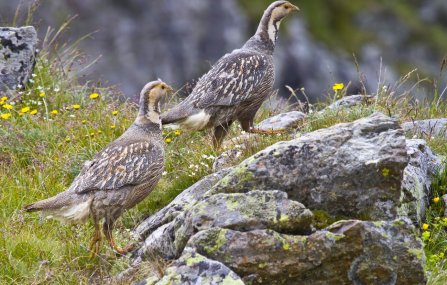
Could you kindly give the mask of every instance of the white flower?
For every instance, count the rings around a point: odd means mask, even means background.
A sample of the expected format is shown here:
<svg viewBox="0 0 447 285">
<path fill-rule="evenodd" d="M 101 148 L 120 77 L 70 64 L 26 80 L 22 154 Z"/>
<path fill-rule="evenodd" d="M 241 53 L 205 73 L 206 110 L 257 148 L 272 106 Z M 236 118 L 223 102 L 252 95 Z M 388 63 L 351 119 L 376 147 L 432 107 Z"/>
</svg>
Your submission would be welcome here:
<svg viewBox="0 0 447 285">
<path fill-rule="evenodd" d="M 166 176 L 167 175 L 167 171 L 163 171 L 162 176 Z"/>
<path fill-rule="evenodd" d="M 60 88 L 58 87 L 56 87 L 52 90 L 55 92 L 59 92 L 60 90 Z"/>
<path fill-rule="evenodd" d="M 73 118 L 77 117 L 76 116 L 72 114 L 70 115 L 69 116 L 69 117 Z"/>
<path fill-rule="evenodd" d="M 33 77 L 36 77 L 37 75 L 33 73 L 32 74 L 31 76 Z"/>
<path fill-rule="evenodd" d="M 34 80 L 33 79 L 29 79 L 30 84 L 31 83 L 34 83 Z"/>
<path fill-rule="evenodd" d="M 18 83 L 17 88 L 19 88 L 19 89 L 23 87 L 20 83 L 19 85 Z"/>
<path fill-rule="evenodd" d="M 43 87 L 39 85 L 39 86 L 36 87 L 37 90 L 42 90 L 43 88 Z"/>
</svg>

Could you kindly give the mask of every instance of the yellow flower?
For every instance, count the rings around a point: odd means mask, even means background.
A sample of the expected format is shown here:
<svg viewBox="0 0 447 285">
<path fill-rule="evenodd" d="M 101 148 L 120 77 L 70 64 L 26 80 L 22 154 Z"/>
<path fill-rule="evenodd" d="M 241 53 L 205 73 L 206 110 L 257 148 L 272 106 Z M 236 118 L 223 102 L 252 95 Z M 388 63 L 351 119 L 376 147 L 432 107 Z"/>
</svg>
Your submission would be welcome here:
<svg viewBox="0 0 447 285">
<path fill-rule="evenodd" d="M 422 229 L 424 230 L 427 230 L 429 227 L 429 225 L 425 223 L 422 225 Z"/>
<path fill-rule="evenodd" d="M 45 91 L 44 93 L 43 91 L 39 93 L 40 98 L 41 97 L 44 97 L 45 95 Z"/>
<path fill-rule="evenodd" d="M 81 106 L 79 104 L 76 104 L 72 105 L 73 109 L 76 109 L 74 110 L 80 109 Z"/>
<path fill-rule="evenodd" d="M 0 117 L 5 120 L 9 119 L 11 116 L 11 114 L 9 113 L 3 113 L 5 114 L 1 114 Z"/>
<path fill-rule="evenodd" d="M 9 98 L 6 96 L 2 96 L 4 97 L 0 98 L 0 101 L 4 101 L 3 102 L 7 100 Z"/>
<path fill-rule="evenodd" d="M 440 198 L 438 197 L 434 197 L 433 200 L 434 203 L 438 203 L 440 200 Z"/>
<path fill-rule="evenodd" d="M 25 113 L 29 112 L 30 111 L 30 107 L 23 107 L 20 111 L 20 113 L 24 114 Z"/>
<path fill-rule="evenodd" d="M 88 122 L 86 120 L 82 120 L 82 124 L 86 124 Z"/>
<path fill-rule="evenodd" d="M 422 234 L 423 239 L 428 240 L 430 238 L 431 234 L 430 232 L 426 231 L 425 230 Z"/>
<path fill-rule="evenodd" d="M 67 143 L 71 141 L 71 140 L 68 136 L 65 140 L 66 143 L 67 141 Z"/>
<path fill-rule="evenodd" d="M 390 171 L 388 168 L 384 168 L 383 167 L 382 172 L 383 177 L 387 177 L 389 175 Z"/>
<path fill-rule="evenodd" d="M 102 131 L 100 130 L 99 129 L 97 133 L 99 134 L 102 134 Z"/>
<path fill-rule="evenodd" d="M 162 131 L 162 134 L 163 136 L 167 134 L 166 133 L 165 131 Z"/>
<path fill-rule="evenodd" d="M 12 109 L 13 107 L 13 106 L 9 104 L 5 104 L 4 106 L 3 104 L 3 108 L 7 109 L 8 110 Z"/>
<path fill-rule="evenodd" d="M 171 143 L 173 141 L 169 138 L 168 137 L 165 141 L 167 142 L 165 143 Z"/>
<path fill-rule="evenodd" d="M 38 111 L 35 109 L 36 110 L 32 110 L 30 113 L 30 115 L 34 115 L 37 114 Z"/>
<path fill-rule="evenodd" d="M 94 93 L 90 94 L 89 98 L 90 96 L 90 99 L 96 99 L 100 96 L 99 95 L 98 93 Z"/>
<path fill-rule="evenodd" d="M 334 92 L 336 92 L 343 89 L 344 88 L 344 84 L 342 83 L 335 83 L 332 88 L 333 88 Z"/>
<path fill-rule="evenodd" d="M 111 125 L 110 127 L 111 129 L 115 129 L 117 127 L 115 125 Z"/>
<path fill-rule="evenodd" d="M 91 132 L 90 135 L 92 137 L 94 137 L 95 133 L 93 132 Z"/>
<path fill-rule="evenodd" d="M 118 110 L 117 112 L 116 110 L 112 112 L 112 115 L 116 116 L 118 114 Z"/>
<path fill-rule="evenodd" d="M 174 134 L 177 136 L 179 136 L 181 134 L 180 130 L 175 130 Z"/>
<path fill-rule="evenodd" d="M 52 110 L 50 113 L 53 115 L 57 115 L 59 113 L 58 110 Z"/>
</svg>

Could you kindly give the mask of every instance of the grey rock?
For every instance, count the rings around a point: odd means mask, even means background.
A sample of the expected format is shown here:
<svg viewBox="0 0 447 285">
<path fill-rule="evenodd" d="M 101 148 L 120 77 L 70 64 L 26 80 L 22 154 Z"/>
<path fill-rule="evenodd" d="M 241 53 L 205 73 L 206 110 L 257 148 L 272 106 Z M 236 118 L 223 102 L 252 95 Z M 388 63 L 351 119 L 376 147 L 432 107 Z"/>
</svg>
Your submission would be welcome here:
<svg viewBox="0 0 447 285">
<path fill-rule="evenodd" d="M 237 230 L 271 229 L 285 233 L 309 233 L 312 229 L 313 216 L 311 212 L 298 202 L 289 200 L 284 192 L 276 191 L 253 191 L 249 193 L 217 194 L 203 200 L 178 216 L 171 222 L 159 228 L 146 238 L 144 245 L 135 253 L 134 266 L 152 255 L 158 255 L 170 259 L 178 257 L 182 252 L 190 237 L 199 231 L 214 227 L 227 228 Z"/>
<path fill-rule="evenodd" d="M 349 95 L 351 96 L 346 96 L 336 101 L 327 107 L 326 109 L 334 110 L 340 108 L 344 107 L 347 108 L 363 104 L 371 104 L 374 100 L 375 102 L 375 96 L 369 95 Z"/>
<path fill-rule="evenodd" d="M 235 163 L 242 154 L 242 151 L 239 149 L 231 149 L 226 151 L 221 154 L 214 160 L 213 165 L 213 171 L 218 171 L 229 167 L 234 165 Z"/>
<path fill-rule="evenodd" d="M 392 219 L 396 218 L 401 191 L 401 185 L 404 169 L 407 165 L 408 161 L 405 138 L 397 121 L 382 114 L 378 113 L 351 123 L 341 124 L 325 129 L 306 134 L 296 139 L 286 142 L 281 142 L 267 148 L 244 161 L 213 187 L 206 195 L 222 193 L 248 192 L 254 189 L 276 189 L 287 192 L 290 199 L 301 202 L 309 209 L 323 211 L 333 216 L 343 216 L 351 218 L 372 219 Z"/>
<path fill-rule="evenodd" d="M 298 111 L 290 111 L 292 112 L 282 113 L 264 120 L 254 127 L 264 131 L 281 131 L 291 129 L 297 127 L 308 116 L 302 112 Z"/>
<path fill-rule="evenodd" d="M 167 268 L 165 275 L 162 279 L 155 283 L 157 285 L 181 285 L 183 284 L 194 285 L 245 285 L 241 278 L 225 265 L 217 261 L 211 260 L 195 252 L 195 250 L 191 248 L 186 248 L 182 255 L 171 267 Z M 141 283 L 144 284 L 150 284 L 146 283 Z"/>
<path fill-rule="evenodd" d="M 410 122 L 406 122 L 402 124 L 402 127 L 405 131 L 417 136 L 425 136 L 434 137 L 438 136 L 447 137 L 446 131 L 447 129 L 447 118 L 441 118 L 437 119 L 433 119 L 421 120 Z"/>
<path fill-rule="evenodd" d="M 224 263 L 241 277 L 248 284 L 403 284 L 425 284 L 424 265 L 425 256 L 421 242 L 414 233 L 415 229 L 409 221 L 401 220 L 386 222 L 369 222 L 354 220 L 337 222 L 324 230 L 318 231 L 309 236 L 295 236 L 282 234 L 269 230 L 258 230 L 243 232 L 228 229 L 214 228 L 198 232 L 189 242 L 187 246 L 196 248 L 197 252 L 207 257 Z"/>
<path fill-rule="evenodd" d="M 432 179 L 436 176 L 441 167 L 441 162 L 438 157 L 434 155 L 424 140 L 416 139 L 407 140 L 407 149 L 410 160 L 408 165 L 404 171 L 404 176 L 402 182 L 402 194 L 398 211 L 399 215 L 409 217 L 415 225 L 421 225 L 425 216 L 426 206 L 430 204 L 428 200 L 431 196 L 430 189 Z"/>
<path fill-rule="evenodd" d="M 19 28 L 0 27 L 0 92 L 4 92 L 18 88 L 18 86 L 27 83 L 31 76 L 35 62 L 35 58 L 37 41 L 37 33 L 33 26 L 27 26 Z"/>
<path fill-rule="evenodd" d="M 200 200 L 204 193 L 210 189 L 216 183 L 231 170 L 227 169 L 208 175 L 185 190 L 175 198 L 172 202 L 156 213 L 146 219 L 135 229 L 134 234 L 138 239 L 143 239 L 160 227 L 172 221 L 173 219 Z"/>
</svg>

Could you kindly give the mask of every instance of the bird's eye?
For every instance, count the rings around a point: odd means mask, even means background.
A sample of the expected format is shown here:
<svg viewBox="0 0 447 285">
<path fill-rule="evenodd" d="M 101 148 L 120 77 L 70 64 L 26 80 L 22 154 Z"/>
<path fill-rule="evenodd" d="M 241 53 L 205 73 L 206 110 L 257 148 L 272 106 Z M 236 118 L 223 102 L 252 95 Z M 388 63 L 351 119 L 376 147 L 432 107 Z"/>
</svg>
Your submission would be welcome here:
<svg viewBox="0 0 447 285">
<path fill-rule="evenodd" d="M 289 8 L 290 10 L 290 6 L 289 5 L 285 5 L 284 8 L 288 10 Z"/>
<path fill-rule="evenodd" d="M 165 88 L 165 86 L 163 84 L 161 88 L 163 91 Z"/>
</svg>

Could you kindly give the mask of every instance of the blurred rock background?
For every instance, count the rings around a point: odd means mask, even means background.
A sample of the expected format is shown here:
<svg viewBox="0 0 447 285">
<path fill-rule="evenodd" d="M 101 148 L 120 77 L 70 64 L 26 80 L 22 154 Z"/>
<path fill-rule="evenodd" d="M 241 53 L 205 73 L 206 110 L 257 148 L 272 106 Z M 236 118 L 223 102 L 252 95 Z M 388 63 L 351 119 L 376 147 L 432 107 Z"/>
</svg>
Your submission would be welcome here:
<svg viewBox="0 0 447 285">
<path fill-rule="evenodd" d="M 38 5 L 32 22 L 39 30 L 41 40 L 49 26 L 58 28 L 69 16 L 77 15 L 64 39 L 73 42 L 87 34 L 95 32 L 79 44 L 87 57 L 85 61 L 90 61 L 100 56 L 99 60 L 85 73 L 85 80 L 117 85 L 128 96 L 134 97 L 144 83 L 158 77 L 180 88 L 188 81 L 201 76 L 222 55 L 239 47 L 254 33 L 263 11 L 272 1 L 263 0 L 64 0 L 54 1 L 9 0 L 0 2 L 0 25 L 10 26 L 19 3 L 25 9 L 30 5 Z M 368 92 L 373 93 L 378 87 L 379 77 L 383 85 L 393 85 L 398 79 L 416 68 L 419 78 L 430 77 L 437 82 L 441 89 L 445 86 L 445 74 L 441 73 L 441 63 L 447 52 L 447 0 L 327 0 L 291 1 L 302 9 L 283 23 L 276 52 L 277 77 L 276 86 L 284 97 L 290 93 L 284 86 L 288 85 L 296 89 L 304 87 L 307 95 L 315 100 L 331 94 L 331 85 L 336 82 L 352 82 L 349 93 L 356 93 L 362 89 L 361 78 Z M 433 81 L 421 85 L 414 93 L 417 97 L 433 93 Z M 16 25 L 25 23 L 26 13 L 20 13 Z"/>
</svg>

